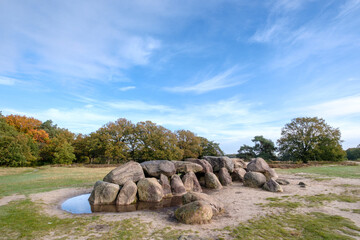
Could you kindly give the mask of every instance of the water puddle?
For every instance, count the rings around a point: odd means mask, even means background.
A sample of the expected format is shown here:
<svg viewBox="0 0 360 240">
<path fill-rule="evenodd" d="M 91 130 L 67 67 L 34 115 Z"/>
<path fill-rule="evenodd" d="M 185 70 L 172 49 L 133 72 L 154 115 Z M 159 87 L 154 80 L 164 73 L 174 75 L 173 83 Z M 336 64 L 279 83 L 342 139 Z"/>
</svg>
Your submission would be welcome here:
<svg viewBox="0 0 360 240">
<path fill-rule="evenodd" d="M 74 214 L 80 214 L 100 212 L 129 212 L 143 210 L 157 210 L 180 206 L 182 205 L 182 196 L 175 196 L 171 198 L 167 198 L 158 203 L 140 202 L 133 204 L 125 206 L 113 205 L 91 205 L 88 201 L 90 194 L 84 194 L 66 200 L 61 206 L 61 209 Z"/>
</svg>

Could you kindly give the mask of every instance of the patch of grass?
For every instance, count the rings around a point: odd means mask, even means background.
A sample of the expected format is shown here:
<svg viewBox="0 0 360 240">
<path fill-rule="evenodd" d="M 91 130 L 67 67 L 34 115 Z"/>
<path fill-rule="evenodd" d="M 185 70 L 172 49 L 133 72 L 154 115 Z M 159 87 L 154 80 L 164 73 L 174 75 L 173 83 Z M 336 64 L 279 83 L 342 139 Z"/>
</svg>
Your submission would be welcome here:
<svg viewBox="0 0 360 240">
<path fill-rule="evenodd" d="M 321 166 L 307 167 L 291 169 L 282 169 L 276 170 L 280 173 L 291 174 L 300 173 L 317 174 L 329 177 L 353 178 L 360 178 L 360 165 L 352 166 L 329 165 L 328 165 L 324 166 Z"/>
<path fill-rule="evenodd" d="M 310 239 L 308 240 L 317 239 L 354 239 L 350 236 L 356 237 L 360 236 L 360 228 L 356 226 L 353 222 L 345 218 L 338 216 L 327 215 L 322 213 L 315 212 L 308 214 L 294 214 L 286 213 L 279 215 L 274 215 L 262 217 L 258 219 L 239 224 L 237 227 L 226 227 L 225 229 L 232 238 L 237 239 Z"/>
<path fill-rule="evenodd" d="M 360 209 L 353 209 L 352 212 L 355 213 L 360 214 Z"/>
<path fill-rule="evenodd" d="M 32 168 L 0 168 L 0 197 L 15 194 L 25 194 L 35 193 L 53 190 L 66 187 L 83 187 L 92 186 L 97 180 L 101 180 L 106 174 L 115 167 L 107 168 L 94 168 L 78 167 L 74 168 L 66 167 L 48 167 Z"/>
<path fill-rule="evenodd" d="M 311 204 L 306 206 L 310 206 L 323 205 L 325 201 L 326 202 L 336 201 L 343 202 L 354 203 L 360 201 L 360 197 L 354 195 L 350 195 L 346 193 L 348 192 L 345 192 L 341 194 L 328 193 L 330 194 L 319 194 L 315 195 L 305 196 L 300 197 L 300 199 L 302 199 Z"/>
<path fill-rule="evenodd" d="M 51 217 L 40 214 L 36 205 L 28 199 L 20 201 L 17 201 L 0 207 L 0 233 L 1 231 L 0 239 L 37 239 L 51 232 L 64 233 L 68 233 L 70 228 L 74 229 L 75 226 L 82 226 L 90 221 L 99 218 L 97 217 L 78 218 L 68 219 L 60 219 L 56 217 Z"/>
<path fill-rule="evenodd" d="M 299 202 L 289 201 L 284 201 L 282 202 L 271 202 L 267 204 L 266 204 L 263 206 L 270 207 L 274 207 L 288 209 L 293 209 L 303 206 L 303 204 Z"/>
</svg>

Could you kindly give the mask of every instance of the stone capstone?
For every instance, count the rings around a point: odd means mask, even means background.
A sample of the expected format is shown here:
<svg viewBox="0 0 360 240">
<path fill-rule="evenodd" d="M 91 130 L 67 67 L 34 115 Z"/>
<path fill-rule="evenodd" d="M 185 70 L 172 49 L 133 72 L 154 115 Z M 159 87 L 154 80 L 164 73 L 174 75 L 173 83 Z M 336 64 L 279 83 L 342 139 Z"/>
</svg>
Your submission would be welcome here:
<svg viewBox="0 0 360 240">
<path fill-rule="evenodd" d="M 114 204 L 116 200 L 117 196 L 119 192 L 120 186 L 116 184 L 106 182 L 102 181 L 97 181 L 94 186 L 93 190 L 88 200 L 93 205 L 99 205 Z"/>
<path fill-rule="evenodd" d="M 104 177 L 103 181 L 120 185 L 121 186 L 125 184 L 128 180 L 130 180 L 136 183 L 137 182 L 141 179 L 145 178 L 143 170 L 140 164 L 132 161 L 127 163 L 126 163 L 114 169 L 110 172 Z"/>
<path fill-rule="evenodd" d="M 178 208 L 175 212 L 175 216 L 177 220 L 183 223 L 188 224 L 201 224 L 208 223 L 211 219 L 213 216 L 213 212 L 211 206 L 207 202 L 201 201 L 195 201 L 190 203 L 189 203 L 182 206 Z"/>
<path fill-rule="evenodd" d="M 203 167 L 200 165 L 199 164 L 188 161 L 171 161 L 174 163 L 176 170 L 176 172 L 182 173 L 193 172 L 198 172 L 203 171 Z"/>
<path fill-rule="evenodd" d="M 120 191 L 116 200 L 116 205 L 128 205 L 136 202 L 137 200 L 136 193 L 137 195 L 137 185 L 133 182 L 129 180 L 129 181 L 126 182 L 120 190 Z"/>
<path fill-rule="evenodd" d="M 235 169 L 240 168 L 246 169 L 245 168 L 247 167 L 247 165 L 244 161 L 243 159 L 237 158 L 231 158 L 231 159 L 234 163 L 234 167 Z"/>
<path fill-rule="evenodd" d="M 214 189 L 221 189 L 222 187 L 222 186 L 219 180 L 215 174 L 210 172 L 206 173 L 205 174 L 205 185 L 207 188 Z"/>
<path fill-rule="evenodd" d="M 226 167 L 229 172 L 233 172 L 234 168 L 234 163 L 229 157 L 223 156 L 219 157 L 211 156 L 204 156 L 203 158 L 211 164 L 214 172 L 216 172 L 220 170 L 221 168 Z"/>
<path fill-rule="evenodd" d="M 194 172 L 187 172 L 182 178 L 183 183 L 186 190 L 187 191 L 202 192 L 202 189 Z"/>
<path fill-rule="evenodd" d="M 247 172 L 244 176 L 244 185 L 249 187 L 258 188 L 262 187 L 266 181 L 266 177 L 261 173 L 257 172 Z"/>
<path fill-rule="evenodd" d="M 162 199 L 164 195 L 163 190 L 161 186 L 156 178 L 142 178 L 137 184 L 138 192 L 139 196 L 139 200 L 145 202 L 160 202 Z"/>
<path fill-rule="evenodd" d="M 247 170 L 251 172 L 259 172 L 264 173 L 268 170 L 270 169 L 269 165 L 267 164 L 265 160 L 259 157 L 257 158 L 255 158 L 250 161 L 247 166 Z"/>
<path fill-rule="evenodd" d="M 283 192 L 283 189 L 282 188 L 275 180 L 271 179 L 269 180 L 263 185 L 263 189 L 267 191 L 274 192 Z"/>
<path fill-rule="evenodd" d="M 218 178 L 220 182 L 223 186 L 226 186 L 232 184 L 232 179 L 227 169 L 225 168 L 221 168 L 218 174 Z"/>
<path fill-rule="evenodd" d="M 174 174 L 171 178 L 171 186 L 172 194 L 174 195 L 178 195 L 186 193 L 186 190 L 182 181 L 178 175 Z"/>
<path fill-rule="evenodd" d="M 189 192 L 185 194 L 182 197 L 183 204 L 187 204 L 191 202 L 198 201 L 203 201 L 208 203 L 212 207 L 213 213 L 214 216 L 224 212 L 224 205 L 219 201 L 204 193 L 193 192 Z"/>
<path fill-rule="evenodd" d="M 159 177 L 161 173 L 162 174 L 169 177 L 176 173 L 176 169 L 174 164 L 172 161 L 164 160 L 155 160 L 151 161 L 146 161 L 141 163 L 141 166 L 147 175 L 154 177 Z"/>
<path fill-rule="evenodd" d="M 213 169 L 210 163 L 207 161 L 203 159 L 187 159 L 184 161 L 187 161 L 201 165 L 203 168 L 204 169 L 200 172 L 206 173 L 207 172 L 213 172 Z"/>
</svg>

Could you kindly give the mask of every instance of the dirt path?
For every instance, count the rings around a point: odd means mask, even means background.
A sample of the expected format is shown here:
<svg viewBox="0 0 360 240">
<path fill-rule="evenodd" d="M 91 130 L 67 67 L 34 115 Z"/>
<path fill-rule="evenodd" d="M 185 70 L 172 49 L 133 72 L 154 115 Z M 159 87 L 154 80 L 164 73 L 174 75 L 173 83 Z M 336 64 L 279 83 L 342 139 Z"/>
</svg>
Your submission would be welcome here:
<svg viewBox="0 0 360 240">
<path fill-rule="evenodd" d="M 214 191 L 208 194 L 223 202 L 226 207 L 226 214 L 213 218 L 212 222 L 208 224 L 195 226 L 182 224 L 176 221 L 173 215 L 174 209 L 164 209 L 160 211 L 140 211 L 120 213 L 93 213 L 91 214 L 101 216 L 102 221 L 107 222 L 119 221 L 130 218 L 138 218 L 144 222 L 152 222 L 153 229 L 159 229 L 167 227 L 182 230 L 197 230 L 201 236 L 215 237 L 218 233 L 213 229 L 221 229 L 227 226 L 234 226 L 241 222 L 270 213 L 276 214 L 283 210 L 276 208 L 263 207 L 259 204 L 268 202 L 267 198 L 271 197 L 292 196 L 298 195 L 298 196 L 322 194 L 333 193 L 339 194 L 346 190 L 343 184 L 352 185 L 356 185 L 360 188 L 360 183 L 358 179 L 352 179 L 336 178 L 325 181 L 317 181 L 307 178 L 300 174 L 295 175 L 281 175 L 280 177 L 288 180 L 290 184 L 283 187 L 284 193 L 274 193 L 252 188 L 245 187 L 240 183 L 233 183 L 233 185 L 226 187 L 219 191 Z M 66 188 L 48 192 L 29 195 L 32 201 L 43 204 L 43 209 L 46 214 L 63 218 L 69 218 L 80 217 L 84 215 L 67 213 L 61 209 L 61 203 L 67 199 L 74 196 L 86 193 L 90 193 L 91 189 L 87 188 Z M 356 225 L 360 226 L 360 214 L 353 213 L 350 211 L 345 211 L 340 209 L 360 209 L 360 203 L 347 203 L 334 201 L 317 208 L 299 208 L 293 211 L 303 213 L 305 212 L 318 211 L 333 215 L 340 215 L 352 220 Z M 306 188 L 301 188 L 298 184 L 301 180 L 308 185 Z"/>
</svg>

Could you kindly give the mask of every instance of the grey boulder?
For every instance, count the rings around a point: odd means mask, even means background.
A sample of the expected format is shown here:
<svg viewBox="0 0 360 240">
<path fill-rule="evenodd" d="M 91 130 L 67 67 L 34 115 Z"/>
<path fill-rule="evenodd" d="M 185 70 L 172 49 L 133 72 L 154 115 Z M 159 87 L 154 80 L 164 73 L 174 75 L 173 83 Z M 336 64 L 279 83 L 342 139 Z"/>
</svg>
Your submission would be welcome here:
<svg viewBox="0 0 360 240">
<path fill-rule="evenodd" d="M 264 173 L 268 170 L 270 169 L 269 165 L 267 164 L 265 160 L 259 157 L 257 158 L 255 158 L 250 161 L 247 166 L 247 170 L 253 172 L 259 172 Z"/>
<path fill-rule="evenodd" d="M 218 178 L 220 182 L 223 186 L 226 186 L 232 184 L 232 179 L 227 169 L 225 168 L 221 168 L 218 174 Z"/>
<path fill-rule="evenodd" d="M 233 173 L 231 173 L 232 180 L 235 181 L 239 181 L 243 182 L 244 177 L 246 173 L 245 169 L 240 168 L 236 168 Z"/>
<path fill-rule="evenodd" d="M 176 173 L 176 169 L 174 164 L 172 161 L 164 160 L 155 160 L 151 161 L 146 161 L 141 163 L 141 166 L 145 172 L 146 173 L 150 176 L 155 177 L 159 177 L 161 173 L 162 174 L 169 177 Z"/>
<path fill-rule="evenodd" d="M 171 161 L 174 163 L 176 170 L 176 172 L 182 173 L 193 172 L 198 172 L 203 171 L 203 167 L 200 165 L 199 164 L 188 161 Z"/>
<path fill-rule="evenodd" d="M 201 224 L 208 223 L 211 219 L 213 216 L 213 212 L 211 206 L 207 202 L 201 201 L 196 201 L 184 205 L 178 208 L 175 212 L 175 216 L 177 220 L 183 223 L 188 224 Z"/>
<path fill-rule="evenodd" d="M 182 178 L 183 183 L 186 190 L 187 191 L 202 192 L 202 189 L 194 172 L 187 172 Z"/>
<path fill-rule="evenodd" d="M 256 172 L 247 172 L 244 176 L 244 185 L 249 187 L 258 188 L 262 187 L 265 183 L 266 182 L 266 178 L 262 173 Z"/>
<path fill-rule="evenodd" d="M 145 178 L 140 180 L 137 184 L 138 192 L 139 196 L 139 200 L 145 202 L 160 202 L 164 196 L 162 187 L 161 186 L 156 178 Z"/>
<path fill-rule="evenodd" d="M 263 185 L 263 189 L 267 191 L 274 192 L 283 192 L 283 189 L 282 188 L 275 180 L 271 179 L 269 180 Z"/>
<path fill-rule="evenodd" d="M 223 156 L 219 157 L 213 156 L 204 156 L 203 158 L 211 164 L 214 172 L 216 172 L 220 170 L 221 168 L 226 167 L 229 172 L 233 172 L 234 168 L 234 163 L 229 157 Z"/>
<path fill-rule="evenodd" d="M 219 201 L 204 193 L 193 192 L 189 192 L 185 194 L 182 197 L 183 204 L 187 204 L 191 202 L 198 201 L 203 201 L 208 203 L 212 207 L 213 213 L 214 216 L 224 212 L 224 205 Z"/>
<path fill-rule="evenodd" d="M 213 169 L 210 163 L 207 161 L 203 159 L 187 159 L 184 161 L 186 161 L 198 164 L 202 166 L 203 167 L 202 171 L 199 171 L 204 173 L 209 172 L 213 172 Z"/>
<path fill-rule="evenodd" d="M 171 178 L 171 186 L 172 194 L 175 195 L 180 195 L 186 193 L 186 190 L 182 181 L 178 175 L 174 174 Z"/>
<path fill-rule="evenodd" d="M 221 189 L 222 187 L 222 186 L 219 180 L 215 174 L 210 172 L 206 173 L 205 174 L 205 184 L 206 188 L 215 189 Z"/>
<path fill-rule="evenodd" d="M 120 186 L 116 184 L 106 182 L 102 181 L 97 181 L 94 186 L 93 190 L 88 200 L 93 205 L 99 205 L 114 204 L 116 200 L 117 196 L 119 192 Z"/>
<path fill-rule="evenodd" d="M 129 181 L 126 182 L 121 189 L 116 200 L 116 205 L 129 205 L 136 202 L 137 200 L 136 193 L 137 195 L 137 185 L 133 182 L 129 180 Z"/>
<path fill-rule="evenodd" d="M 114 169 L 110 172 L 104 177 L 103 181 L 120 185 L 121 186 L 125 184 L 128 180 L 135 182 L 139 181 L 141 179 L 145 178 L 143 170 L 140 164 L 132 161 L 127 163 L 126 163 Z"/>
<path fill-rule="evenodd" d="M 163 174 L 161 174 L 160 177 L 159 182 L 161 185 L 163 189 L 164 196 L 165 198 L 168 197 L 172 197 L 172 195 L 170 183 L 168 177 Z"/>
</svg>

